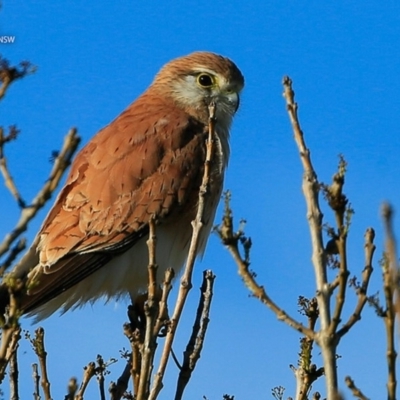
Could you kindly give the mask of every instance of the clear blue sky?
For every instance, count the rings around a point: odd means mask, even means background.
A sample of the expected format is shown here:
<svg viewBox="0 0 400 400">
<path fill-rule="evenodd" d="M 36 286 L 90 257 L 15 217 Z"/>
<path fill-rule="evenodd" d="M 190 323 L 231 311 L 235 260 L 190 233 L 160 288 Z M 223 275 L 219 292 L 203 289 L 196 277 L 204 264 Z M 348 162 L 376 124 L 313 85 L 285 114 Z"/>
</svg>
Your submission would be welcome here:
<svg viewBox="0 0 400 400">
<path fill-rule="evenodd" d="M 281 78 L 286 74 L 292 76 L 300 108 L 301 121 L 319 178 L 328 183 L 336 168 L 338 154 L 342 152 L 349 164 L 346 191 L 355 210 L 349 243 L 349 265 L 352 274 L 359 274 L 363 267 L 363 233 L 369 225 L 376 229 L 378 247 L 370 293 L 379 291 L 381 275 L 377 261 L 381 254 L 383 241 L 379 211 L 380 203 L 387 198 L 400 210 L 400 131 L 400 79 L 400 5 L 399 1 L 330 2 L 260 1 L 162 1 L 77 2 L 4 0 L 0 15 L 0 35 L 16 35 L 15 44 L 0 44 L 0 53 L 15 63 L 26 58 L 38 66 L 37 73 L 13 86 L 0 106 L 0 125 L 5 126 L 16 123 L 22 131 L 18 141 L 7 147 L 8 162 L 23 197 L 30 200 L 47 177 L 50 152 L 59 147 L 64 135 L 71 126 L 76 126 L 85 143 L 100 129 L 115 117 L 148 86 L 158 69 L 172 58 L 198 50 L 214 51 L 232 58 L 243 71 L 246 85 L 231 137 L 231 158 L 225 186 L 233 192 L 233 205 L 236 217 L 248 219 L 246 232 L 253 237 L 252 267 L 270 295 L 290 313 L 299 318 L 296 303 L 298 295 L 312 297 L 315 292 L 308 230 L 301 188 L 302 172 L 282 98 Z M 195 285 L 173 350 L 180 355 L 191 328 L 202 270 L 211 268 L 217 276 L 210 324 L 203 353 L 186 394 L 186 399 L 221 399 L 224 393 L 233 394 L 237 400 L 268 399 L 274 386 L 286 386 L 286 397 L 294 395 L 294 377 L 288 366 L 297 362 L 299 335 L 277 320 L 273 314 L 248 295 L 229 256 L 216 237 L 211 237 L 205 259 L 196 266 Z M 105 359 L 119 356 L 118 350 L 129 345 L 122 334 L 122 323 L 126 320 L 124 303 L 111 302 L 105 306 L 100 302 L 60 317 L 56 315 L 41 323 L 46 330 L 53 398 L 63 398 L 68 380 L 71 376 L 81 377 L 82 367 L 101 353 Z M 385 398 L 386 374 L 383 322 L 377 319 L 371 309 L 366 309 L 362 320 L 341 342 L 338 362 L 341 387 L 345 375 L 350 374 L 369 398 Z M 35 360 L 27 344 L 21 344 L 20 358 L 22 398 L 28 398 L 32 392 L 30 364 Z M 18 210 L 5 188 L 0 197 L 2 215 L 1 236 L 13 227 L 18 217 Z M 161 399 L 170 399 L 174 390 L 176 370 L 171 362 Z M 44 210 L 30 228 L 29 238 L 33 237 L 45 215 Z M 345 316 L 350 314 L 356 298 L 349 292 Z M 116 379 L 123 366 L 122 361 L 112 368 L 112 379 Z M 97 398 L 94 384 L 87 398 Z M 397 217 L 395 225 L 400 237 L 400 225 Z M 314 389 L 323 390 L 322 379 Z M 320 366 L 317 349 L 314 360 Z M 326 211 L 326 221 L 334 221 Z"/>
</svg>

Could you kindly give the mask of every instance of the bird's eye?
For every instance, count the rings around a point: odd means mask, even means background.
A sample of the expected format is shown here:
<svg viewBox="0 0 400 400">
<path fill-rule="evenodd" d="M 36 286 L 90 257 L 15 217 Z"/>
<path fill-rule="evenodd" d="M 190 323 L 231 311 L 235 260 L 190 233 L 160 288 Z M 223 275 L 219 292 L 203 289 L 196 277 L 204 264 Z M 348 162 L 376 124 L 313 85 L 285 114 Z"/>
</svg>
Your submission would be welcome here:
<svg viewBox="0 0 400 400">
<path fill-rule="evenodd" d="M 207 88 L 208 88 L 214 85 L 214 80 L 212 76 L 208 74 L 200 74 L 197 79 L 198 84 L 202 87 Z"/>
</svg>

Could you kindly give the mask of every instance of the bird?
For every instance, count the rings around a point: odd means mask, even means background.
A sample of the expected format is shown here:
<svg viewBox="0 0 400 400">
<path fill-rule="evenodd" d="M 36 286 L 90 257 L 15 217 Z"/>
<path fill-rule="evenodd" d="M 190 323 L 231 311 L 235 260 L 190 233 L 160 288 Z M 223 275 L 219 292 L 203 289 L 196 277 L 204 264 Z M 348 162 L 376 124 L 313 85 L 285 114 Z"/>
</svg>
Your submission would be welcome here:
<svg viewBox="0 0 400 400">
<path fill-rule="evenodd" d="M 92 138 L 77 155 L 73 162 L 67 179 L 28 251 L 10 272 L 9 276 L 24 281 L 26 290 L 20 301 L 21 312 L 38 320 L 46 318 L 58 310 L 62 313 L 102 298 L 108 299 L 129 296 L 133 298 L 146 291 L 148 278 L 148 249 L 146 244 L 151 219 L 156 220 L 156 259 L 160 276 L 170 267 L 178 274 L 187 258 L 192 232 L 191 221 L 195 218 L 205 163 L 210 103 L 216 104 L 214 152 L 210 166 L 210 181 L 205 203 L 197 256 L 203 254 L 222 192 L 224 175 L 230 155 L 229 136 L 232 120 L 239 107 L 240 93 L 244 86 L 244 76 L 232 60 L 214 53 L 201 51 L 174 59 L 163 66 L 147 89 L 115 119 Z M 9 299 L 7 284 L 0 285 L 0 312 L 4 315 Z"/>
</svg>

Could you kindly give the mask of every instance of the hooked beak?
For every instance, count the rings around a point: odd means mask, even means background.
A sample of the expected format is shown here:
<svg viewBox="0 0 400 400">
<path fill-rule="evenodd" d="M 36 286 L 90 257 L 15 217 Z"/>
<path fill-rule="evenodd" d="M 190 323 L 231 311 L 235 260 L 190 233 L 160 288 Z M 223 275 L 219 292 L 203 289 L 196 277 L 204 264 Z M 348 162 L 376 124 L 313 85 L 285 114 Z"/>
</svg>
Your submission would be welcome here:
<svg viewBox="0 0 400 400">
<path fill-rule="evenodd" d="M 238 109 L 240 104 L 240 98 L 238 93 L 236 92 L 231 92 L 226 95 L 226 99 L 228 100 L 228 104 L 231 105 L 234 110 L 234 112 L 235 114 Z"/>
</svg>

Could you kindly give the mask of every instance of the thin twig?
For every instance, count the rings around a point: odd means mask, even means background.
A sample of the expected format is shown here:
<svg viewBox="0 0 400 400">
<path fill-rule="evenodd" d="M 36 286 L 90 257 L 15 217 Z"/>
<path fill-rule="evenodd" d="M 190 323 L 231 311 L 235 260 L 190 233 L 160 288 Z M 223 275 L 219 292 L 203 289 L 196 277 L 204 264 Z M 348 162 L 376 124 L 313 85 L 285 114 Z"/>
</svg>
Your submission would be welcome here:
<svg viewBox="0 0 400 400">
<path fill-rule="evenodd" d="M 64 400 L 74 400 L 75 396 L 76 393 L 78 389 L 78 385 L 77 380 L 75 377 L 72 377 L 69 381 L 67 387 L 67 394 L 64 398 Z"/>
<path fill-rule="evenodd" d="M 100 400 L 105 400 L 105 388 L 104 386 L 105 382 L 104 375 L 107 367 L 101 355 L 97 355 L 97 364 L 96 369 L 95 371 L 98 383 L 100 395 Z"/>
<path fill-rule="evenodd" d="M 203 281 L 200 289 L 201 293 L 198 306 L 195 320 L 191 336 L 184 352 L 184 357 L 177 383 L 177 387 L 175 396 L 175 400 L 181 400 L 183 397 L 183 392 L 189 381 L 192 373 L 200 356 L 203 346 L 209 320 L 209 314 L 213 293 L 213 287 L 215 276 L 212 271 L 208 270 L 203 272 Z"/>
<path fill-rule="evenodd" d="M 290 316 L 273 301 L 268 295 L 264 287 L 258 284 L 255 278 L 255 274 L 250 270 L 248 261 L 241 256 L 238 246 L 239 240 L 244 238 L 239 230 L 239 234 L 233 232 L 233 220 L 232 211 L 229 204 L 229 195 L 226 195 L 225 200 L 225 209 L 222 223 L 216 230 L 222 241 L 229 251 L 238 268 L 238 272 L 246 286 L 255 297 L 274 312 L 277 318 L 308 337 L 314 339 L 315 335 L 314 331 L 308 328 Z"/>
<path fill-rule="evenodd" d="M 349 273 L 347 265 L 347 230 L 344 224 L 344 217 L 346 210 L 347 199 L 342 192 L 344 183 L 344 173 L 339 173 L 334 175 L 332 184 L 328 189 L 329 194 L 328 201 L 331 208 L 334 211 L 337 229 L 336 244 L 339 260 L 339 268 L 336 281 L 338 290 L 337 289 L 336 300 L 334 306 L 328 333 L 328 335 L 334 336 L 340 323 L 346 295 L 347 285 Z"/>
<path fill-rule="evenodd" d="M 26 338 L 30 341 L 34 351 L 37 356 L 39 360 L 39 364 L 42 376 L 41 381 L 41 385 L 45 396 L 45 400 L 51 400 L 50 388 L 50 384 L 47 371 L 47 353 L 45 349 L 44 336 L 45 331 L 41 326 L 35 330 L 35 334 L 34 339 L 30 337 L 29 333 L 26 333 Z"/>
<path fill-rule="evenodd" d="M 1 316 L 1 325 L 2 331 L 0 349 L 0 384 L 3 380 L 5 375 L 5 371 L 13 353 L 17 350 L 19 341 L 21 337 L 21 330 L 19 322 L 20 311 L 19 310 L 19 296 L 13 292 L 14 288 L 17 293 L 19 286 L 19 282 L 14 282 L 14 285 L 10 289 L 10 299 L 6 317 Z"/>
<path fill-rule="evenodd" d="M 0 172 L 3 177 L 5 185 L 9 190 L 11 194 L 17 202 L 20 207 L 24 207 L 25 203 L 22 198 L 17 188 L 9 170 L 7 166 L 7 160 L 5 154 L 4 145 L 11 140 L 14 140 L 17 136 L 18 130 L 14 127 L 10 127 L 11 133 L 5 137 L 3 128 L 0 127 Z"/>
<path fill-rule="evenodd" d="M 157 319 L 155 324 L 154 329 L 155 334 L 160 334 L 160 332 L 164 327 L 165 329 L 168 327 L 169 321 L 168 305 L 167 300 L 170 293 L 172 289 L 172 281 L 175 275 L 173 268 L 168 268 L 165 273 L 163 282 L 162 286 L 161 297 L 159 304 L 159 311 Z"/>
<path fill-rule="evenodd" d="M 77 394 L 76 395 L 74 400 L 83 400 L 83 397 L 86 389 L 91 379 L 95 376 L 96 372 L 96 367 L 94 362 L 90 362 L 85 368 L 84 366 L 84 372 L 82 382 L 79 389 Z"/>
<path fill-rule="evenodd" d="M 130 367 L 131 365 L 130 371 L 133 384 L 134 393 L 136 397 L 140 381 L 141 357 L 140 349 L 141 343 L 141 331 L 137 328 L 133 328 L 132 323 L 124 323 L 123 330 L 124 334 L 128 339 L 130 343 L 131 347 L 131 354 Z M 134 314 L 133 309 L 133 305 L 128 308 L 128 314 Z M 131 322 L 133 318 L 129 316 Z"/>
<path fill-rule="evenodd" d="M 116 383 L 112 382 L 110 385 L 109 389 L 110 397 L 111 400 L 120 400 L 125 392 L 127 390 L 129 381 L 131 377 L 132 361 L 132 356 L 130 356 L 125 366 L 122 374 L 121 375 L 118 379 Z"/>
<path fill-rule="evenodd" d="M 314 364 L 312 362 L 312 354 L 314 342 L 312 338 L 306 336 L 300 339 L 300 348 L 299 359 L 297 368 L 292 365 L 290 366 L 295 375 L 296 381 L 296 393 L 295 400 L 306 400 L 311 390 L 313 383 L 324 374 L 324 368 L 319 368 Z M 307 299 L 301 296 L 299 299 L 298 303 L 300 307 L 300 313 L 308 317 L 308 328 L 313 331 L 319 316 L 318 304 L 317 303 L 317 298 Z"/>
<path fill-rule="evenodd" d="M 150 379 L 153 366 L 153 361 L 156 348 L 156 332 L 154 332 L 154 327 L 158 313 L 157 284 L 157 276 L 156 247 L 157 241 L 155 223 L 154 217 L 149 220 L 149 238 L 147 242 L 149 253 L 148 276 L 149 276 L 147 301 L 144 304 L 144 311 L 146 320 L 144 340 L 142 345 L 140 346 L 141 360 L 139 384 L 136 396 L 137 400 L 143 400 L 147 399 L 150 385 Z"/>
<path fill-rule="evenodd" d="M 34 387 L 34 391 L 33 396 L 34 396 L 34 400 L 40 400 L 40 391 L 39 387 L 40 381 L 40 376 L 38 370 L 38 364 L 34 363 L 33 365 L 32 363 L 32 368 L 33 372 L 32 375 Z"/>
<path fill-rule="evenodd" d="M 35 72 L 37 68 L 29 62 L 25 61 L 20 62 L 18 66 L 10 66 L 9 62 L 5 59 L 0 56 L 0 81 L 3 83 L 0 87 L 0 100 L 5 96 L 6 92 L 10 85 L 13 82 Z"/>
<path fill-rule="evenodd" d="M 20 218 L 13 230 L 8 234 L 6 236 L 0 246 L 0 256 L 6 253 L 10 248 L 12 244 L 27 228 L 28 224 L 31 220 L 50 198 L 60 181 L 65 171 L 68 167 L 75 152 L 79 144 L 80 139 L 75 128 L 72 128 L 68 133 L 64 139 L 63 146 L 55 161 L 47 181 L 39 191 L 30 205 L 26 206 L 21 212 Z"/>
<path fill-rule="evenodd" d="M 6 258 L 2 264 L 0 266 L 0 277 L 3 276 L 4 272 L 11 266 L 19 254 L 26 249 L 26 238 L 20 238 L 17 242 L 10 250 Z"/>
<path fill-rule="evenodd" d="M 354 397 L 356 397 L 360 400 L 369 400 L 361 391 L 355 384 L 353 380 L 352 380 L 350 376 L 346 376 L 348 377 L 345 377 L 345 382 L 347 386 L 351 391 Z"/>
<path fill-rule="evenodd" d="M 337 332 L 338 337 L 341 337 L 348 332 L 355 323 L 361 319 L 361 313 L 365 305 L 368 300 L 367 291 L 369 283 L 370 278 L 373 271 L 372 263 L 373 257 L 376 247 L 373 242 L 375 237 L 375 232 L 372 228 L 368 228 L 364 236 L 365 240 L 364 248 L 365 252 L 365 267 L 362 273 L 362 281 L 361 285 L 357 286 L 356 291 L 358 297 L 358 301 L 354 311 L 351 315 L 348 320 Z"/>
<path fill-rule="evenodd" d="M 14 351 L 12 355 L 10 361 L 9 371 L 10 383 L 10 400 L 18 400 L 19 398 L 18 381 L 19 375 L 18 364 L 17 355 L 17 351 Z"/>
<path fill-rule="evenodd" d="M 176 329 L 180 319 L 187 296 L 192 286 L 191 280 L 197 252 L 199 240 L 199 236 L 203 225 L 202 221 L 204 212 L 205 198 L 209 189 L 210 169 L 213 153 L 215 133 L 215 118 L 216 104 L 212 103 L 209 107 L 209 131 L 206 149 L 206 156 L 203 177 L 199 192 L 199 199 L 196 216 L 192 224 L 193 231 L 189 249 L 188 256 L 182 277 L 180 281 L 180 285 L 177 299 L 166 337 L 163 350 L 160 361 L 159 367 L 153 382 L 152 388 L 148 400 L 155 400 L 163 386 L 162 382 L 170 354 L 175 335 Z"/>
<path fill-rule="evenodd" d="M 2 346 L 4 338 L 5 348 L 6 349 L 4 358 L 0 360 L 1 364 L 1 372 L 0 370 L 1 375 L 0 384 L 4 378 L 5 370 L 12 356 L 18 348 L 18 343 L 20 339 L 21 328 L 19 326 L 15 326 L 5 329 L 3 327 L 2 334 Z"/>
</svg>

